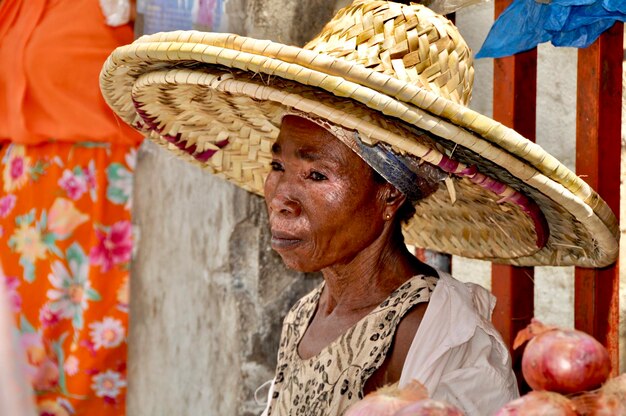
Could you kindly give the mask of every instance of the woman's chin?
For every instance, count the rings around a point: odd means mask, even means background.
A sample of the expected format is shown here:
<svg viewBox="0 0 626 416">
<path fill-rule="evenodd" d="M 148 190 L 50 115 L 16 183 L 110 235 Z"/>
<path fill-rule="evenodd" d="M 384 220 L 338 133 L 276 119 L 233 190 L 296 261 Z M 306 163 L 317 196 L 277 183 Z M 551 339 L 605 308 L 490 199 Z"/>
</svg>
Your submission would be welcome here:
<svg viewBox="0 0 626 416">
<path fill-rule="evenodd" d="M 281 257 L 285 266 L 289 269 L 300 272 L 305 273 L 317 272 L 320 271 L 320 268 L 311 263 L 311 259 L 307 257 L 303 256 L 297 256 L 292 253 L 282 253 L 275 249 Z"/>
<path fill-rule="evenodd" d="M 300 262 L 294 261 L 285 261 L 285 259 L 283 259 L 284 264 L 285 264 L 288 269 L 304 273 L 316 272 L 320 270 L 317 269 L 309 266 Z"/>
</svg>

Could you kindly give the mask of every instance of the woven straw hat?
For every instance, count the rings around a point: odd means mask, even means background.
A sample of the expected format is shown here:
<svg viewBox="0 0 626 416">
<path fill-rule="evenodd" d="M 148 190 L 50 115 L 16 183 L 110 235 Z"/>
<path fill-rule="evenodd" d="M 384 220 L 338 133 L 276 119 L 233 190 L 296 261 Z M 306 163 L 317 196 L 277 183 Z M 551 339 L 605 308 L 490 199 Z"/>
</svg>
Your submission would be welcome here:
<svg viewBox="0 0 626 416">
<path fill-rule="evenodd" d="M 305 113 L 357 132 L 366 146 L 382 143 L 402 157 L 429 162 L 450 174 L 438 191 L 416 204 L 416 216 L 404 227 L 406 243 L 467 257 L 520 265 L 577 265 L 585 267 L 606 266 L 616 259 L 618 248 L 618 223 L 610 208 L 588 185 L 540 147 L 497 122 L 466 107 L 470 97 L 473 74 L 471 52 L 452 23 L 423 6 L 372 0 L 358 0 L 337 13 L 317 37 L 302 48 L 228 34 L 182 31 L 145 36 L 113 52 L 101 71 L 101 89 L 106 100 L 122 119 L 177 155 L 254 193 L 262 195 L 264 179 L 270 169 L 271 145 L 277 136 L 282 117 L 290 111 Z"/>
</svg>

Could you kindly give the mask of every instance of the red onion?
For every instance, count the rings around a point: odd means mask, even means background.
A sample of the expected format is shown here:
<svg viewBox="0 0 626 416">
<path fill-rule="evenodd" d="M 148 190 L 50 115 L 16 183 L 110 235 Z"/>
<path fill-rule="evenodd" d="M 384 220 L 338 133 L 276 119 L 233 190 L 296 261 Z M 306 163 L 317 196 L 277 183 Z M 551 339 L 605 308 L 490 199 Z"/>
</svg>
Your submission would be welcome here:
<svg viewBox="0 0 626 416">
<path fill-rule="evenodd" d="M 562 416 L 577 416 L 578 414 L 572 401 L 560 394 L 546 391 L 533 391 L 525 395 L 508 403 L 493 416 L 524 416 L 529 415 Z"/>
<path fill-rule="evenodd" d="M 514 349 L 530 339 L 523 354 L 522 363 L 522 371 L 525 379 L 531 388 L 535 390 L 545 390 L 565 394 L 575 393 L 596 388 L 606 380 L 610 372 L 611 366 L 609 354 L 605 347 L 588 334 L 577 330 L 552 327 L 546 326 L 534 318 L 530 325 L 518 334 L 514 343 Z"/>
<path fill-rule="evenodd" d="M 599 390 L 591 392 L 586 392 L 574 398 L 573 401 L 579 414 L 585 416 L 626 416 L 626 373 L 622 375 L 608 380 Z"/>
<path fill-rule="evenodd" d="M 428 397 L 428 393 L 425 387 L 417 381 L 413 380 L 408 385 L 401 389 L 397 389 L 396 385 L 384 387 L 373 392 L 367 395 L 361 400 L 349 407 L 344 416 L 392 416 L 398 410 L 416 401 L 424 399 Z"/>
<path fill-rule="evenodd" d="M 601 393 L 598 398 L 595 409 L 592 415 L 597 416 L 626 416 L 626 405 L 623 400 L 620 400 L 616 397 Z"/>
<path fill-rule="evenodd" d="M 404 407 L 392 415 L 395 416 L 462 416 L 465 414 L 456 407 L 444 402 L 432 399 L 423 399 Z"/>
<path fill-rule="evenodd" d="M 600 403 L 605 409 L 613 411 L 612 415 L 626 416 L 626 373 L 609 380 L 602 386 L 601 391 L 603 398 Z M 610 413 L 604 413 L 608 415 Z"/>
</svg>

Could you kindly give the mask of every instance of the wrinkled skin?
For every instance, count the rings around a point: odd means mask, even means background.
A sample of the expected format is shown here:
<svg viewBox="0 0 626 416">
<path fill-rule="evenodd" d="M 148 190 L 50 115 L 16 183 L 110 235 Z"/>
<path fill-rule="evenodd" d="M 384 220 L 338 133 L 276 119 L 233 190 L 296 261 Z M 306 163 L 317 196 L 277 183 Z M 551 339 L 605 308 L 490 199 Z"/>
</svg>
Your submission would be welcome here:
<svg viewBox="0 0 626 416">
<path fill-rule="evenodd" d="M 318 271 L 330 266 L 348 263 L 381 234 L 384 223 L 385 193 L 390 186 L 374 182 L 372 169 L 347 147 L 324 129 L 306 120 L 294 117 L 286 117 L 283 129 L 273 148 L 272 170 L 265 183 L 265 192 L 272 233 L 272 246 L 281 256 L 288 267 L 305 272 Z"/>
<path fill-rule="evenodd" d="M 322 271 L 326 283 L 315 314 L 299 346 L 298 352 L 302 358 L 313 357 L 366 315 L 409 278 L 419 273 L 436 276 L 435 271 L 420 262 L 405 248 L 396 214 L 406 197 L 388 183 L 374 180 L 374 171 L 358 156 L 326 130 L 310 121 L 296 116 L 285 116 L 279 135 L 272 149 L 272 169 L 266 180 L 264 190 L 272 237 L 271 244 L 289 268 L 305 272 Z M 391 351 L 382 367 L 371 377 L 365 392 L 384 384 L 397 381 L 409 347 L 426 308 L 426 304 L 420 304 L 407 314 L 399 324 Z"/>
</svg>

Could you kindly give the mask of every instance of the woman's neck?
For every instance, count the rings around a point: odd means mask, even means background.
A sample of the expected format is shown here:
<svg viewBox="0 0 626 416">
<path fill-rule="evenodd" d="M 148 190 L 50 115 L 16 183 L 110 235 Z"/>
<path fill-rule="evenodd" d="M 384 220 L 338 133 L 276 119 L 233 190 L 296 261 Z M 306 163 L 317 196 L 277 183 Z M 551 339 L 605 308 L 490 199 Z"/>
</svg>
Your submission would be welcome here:
<svg viewBox="0 0 626 416">
<path fill-rule="evenodd" d="M 386 298 L 398 287 L 416 274 L 432 274 L 434 270 L 414 257 L 408 250 L 400 238 L 392 236 L 393 230 L 389 229 L 384 232 L 372 244 L 344 263 L 331 266 L 322 270 L 325 282 L 325 289 L 320 304 L 324 314 L 337 313 L 357 313 L 361 310 L 369 310 L 381 303 Z"/>
</svg>

